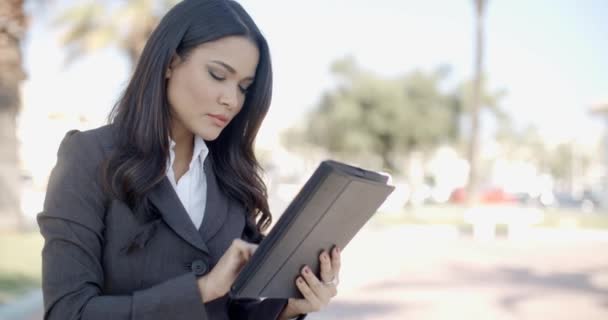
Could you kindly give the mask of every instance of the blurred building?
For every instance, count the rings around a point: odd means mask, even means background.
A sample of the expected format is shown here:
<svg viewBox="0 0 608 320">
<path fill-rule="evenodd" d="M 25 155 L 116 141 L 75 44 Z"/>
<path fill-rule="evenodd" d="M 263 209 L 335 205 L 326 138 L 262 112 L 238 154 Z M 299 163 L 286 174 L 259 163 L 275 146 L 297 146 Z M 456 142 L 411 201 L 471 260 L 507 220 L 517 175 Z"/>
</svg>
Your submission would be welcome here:
<svg viewBox="0 0 608 320">
<path fill-rule="evenodd" d="M 595 116 L 601 117 L 604 124 L 604 136 L 602 140 L 603 152 L 602 159 L 606 168 L 608 168 L 608 101 L 592 105 L 590 110 L 592 114 L 597 115 Z"/>
<path fill-rule="evenodd" d="M 604 124 L 603 136 L 601 140 L 601 154 L 600 156 L 603 166 L 601 182 L 601 188 L 604 195 L 608 194 L 608 101 L 603 101 L 605 102 L 598 103 L 591 106 L 590 111 L 592 114 L 597 116 L 601 118 Z M 608 200 L 603 201 L 608 203 Z"/>
</svg>

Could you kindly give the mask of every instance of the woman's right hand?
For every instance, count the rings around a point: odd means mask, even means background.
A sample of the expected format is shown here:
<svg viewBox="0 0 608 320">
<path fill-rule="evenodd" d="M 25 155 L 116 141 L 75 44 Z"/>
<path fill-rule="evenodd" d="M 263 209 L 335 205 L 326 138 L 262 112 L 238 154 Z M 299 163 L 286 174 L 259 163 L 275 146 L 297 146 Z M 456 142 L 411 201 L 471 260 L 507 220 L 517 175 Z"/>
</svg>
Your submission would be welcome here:
<svg viewBox="0 0 608 320">
<path fill-rule="evenodd" d="M 258 245 L 246 242 L 240 239 L 234 239 L 231 245 L 223 255 L 218 262 L 210 272 L 204 276 L 198 279 L 198 285 L 204 303 L 211 301 L 227 294 L 236 278 L 243 267 L 257 249 Z"/>
</svg>

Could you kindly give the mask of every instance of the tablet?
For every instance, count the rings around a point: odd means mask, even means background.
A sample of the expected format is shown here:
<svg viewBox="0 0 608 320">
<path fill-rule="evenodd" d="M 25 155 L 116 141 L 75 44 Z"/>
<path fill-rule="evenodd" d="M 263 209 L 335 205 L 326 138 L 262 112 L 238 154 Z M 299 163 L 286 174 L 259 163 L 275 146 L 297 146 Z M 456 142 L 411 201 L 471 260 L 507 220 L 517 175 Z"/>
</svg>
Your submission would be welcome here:
<svg viewBox="0 0 608 320">
<path fill-rule="evenodd" d="M 230 295 L 234 298 L 303 298 L 295 284 L 295 280 L 304 265 L 308 265 L 319 276 L 320 266 L 318 257 L 323 250 L 330 250 L 335 244 L 343 249 L 370 218 L 395 188 L 387 183 L 388 176 L 369 170 L 327 159 L 321 163 L 285 210 L 277 222 L 241 271 L 231 288 Z"/>
</svg>

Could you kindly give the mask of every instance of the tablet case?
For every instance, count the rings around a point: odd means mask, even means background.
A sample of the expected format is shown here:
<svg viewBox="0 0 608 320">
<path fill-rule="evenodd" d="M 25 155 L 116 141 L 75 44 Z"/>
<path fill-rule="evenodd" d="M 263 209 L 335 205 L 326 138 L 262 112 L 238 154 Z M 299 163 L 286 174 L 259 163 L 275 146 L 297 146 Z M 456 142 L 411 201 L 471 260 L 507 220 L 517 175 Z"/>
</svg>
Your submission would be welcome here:
<svg viewBox="0 0 608 320">
<path fill-rule="evenodd" d="M 231 288 L 230 295 L 234 298 L 287 298 L 291 297 L 302 298 L 301 294 L 295 285 L 295 280 L 304 265 L 308 265 L 318 276 L 320 269 L 318 257 L 323 250 L 329 250 L 335 245 L 344 248 L 376 211 L 395 188 L 387 184 L 388 177 L 375 172 L 328 159 L 321 163 L 281 216 L 249 261 L 243 268 Z"/>
</svg>

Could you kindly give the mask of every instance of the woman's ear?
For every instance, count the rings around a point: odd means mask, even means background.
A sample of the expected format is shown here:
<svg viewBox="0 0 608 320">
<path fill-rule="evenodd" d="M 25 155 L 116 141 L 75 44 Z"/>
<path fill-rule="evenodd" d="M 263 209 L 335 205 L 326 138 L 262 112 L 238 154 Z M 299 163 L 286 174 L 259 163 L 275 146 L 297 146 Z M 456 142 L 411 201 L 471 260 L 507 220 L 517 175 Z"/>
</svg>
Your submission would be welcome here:
<svg viewBox="0 0 608 320">
<path fill-rule="evenodd" d="M 179 65 L 180 62 L 181 64 L 181 59 L 178 54 L 173 54 L 169 65 L 166 71 L 166 73 L 165 75 L 167 79 L 171 77 L 172 73 L 172 70 Z"/>
</svg>

